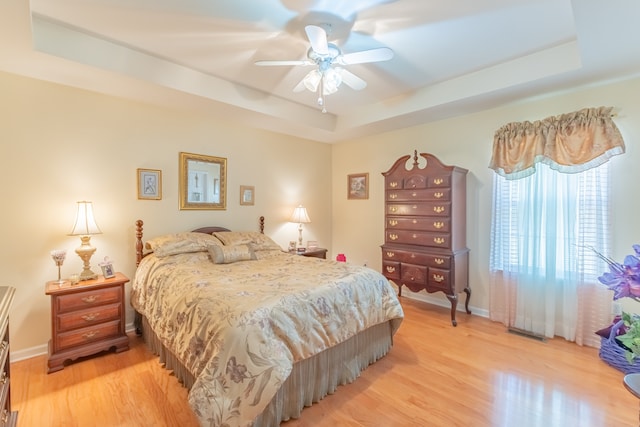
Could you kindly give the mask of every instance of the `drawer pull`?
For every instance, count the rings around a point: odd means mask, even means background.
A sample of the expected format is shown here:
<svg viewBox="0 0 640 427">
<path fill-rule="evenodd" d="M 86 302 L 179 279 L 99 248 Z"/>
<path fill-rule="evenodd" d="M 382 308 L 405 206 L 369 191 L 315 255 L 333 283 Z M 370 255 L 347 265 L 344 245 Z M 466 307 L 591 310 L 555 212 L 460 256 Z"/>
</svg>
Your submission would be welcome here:
<svg viewBox="0 0 640 427">
<path fill-rule="evenodd" d="M 439 178 L 435 178 L 433 182 L 435 183 L 433 184 L 440 185 L 444 182 L 443 179 Z"/>
<path fill-rule="evenodd" d="M 389 236 L 390 240 L 396 240 L 398 239 L 398 235 L 394 234 L 390 234 Z"/>
<path fill-rule="evenodd" d="M 411 195 L 413 196 L 411 197 L 417 197 L 417 193 L 415 192 L 414 191 Z"/>
<path fill-rule="evenodd" d="M 0 384 L 6 384 L 7 380 L 8 380 L 8 376 L 6 371 L 3 371 L 1 376 L 0 379 Z"/>
<path fill-rule="evenodd" d="M 397 188 L 399 184 L 397 183 L 399 182 L 394 182 L 396 181 L 392 182 L 388 185 L 392 188 Z"/>
<path fill-rule="evenodd" d="M 443 281 L 444 281 L 444 276 L 442 275 L 437 274 L 433 274 L 433 280 L 439 283 Z"/>
<path fill-rule="evenodd" d="M 9 419 L 9 411 L 5 408 L 2 412 L 1 420 L 3 424 L 7 424 Z"/>
<path fill-rule="evenodd" d="M 92 331 L 82 335 L 82 337 L 88 340 L 93 338 L 99 334 L 99 332 L 97 331 Z"/>
<path fill-rule="evenodd" d="M 414 208 L 414 210 L 418 208 L 417 205 L 413 205 L 412 208 L 413 210 Z"/>
<path fill-rule="evenodd" d="M 439 213 L 441 213 L 445 211 L 445 208 L 442 206 L 436 206 L 433 208 L 434 212 Z"/>
<path fill-rule="evenodd" d="M 389 220 L 389 225 L 393 227 L 396 226 L 397 226 L 398 222 L 397 220 Z"/>
<path fill-rule="evenodd" d="M 397 199 L 398 195 L 395 193 L 391 193 L 389 196 L 390 199 Z"/>
<path fill-rule="evenodd" d="M 415 259 L 416 257 L 417 256 L 413 253 L 411 253 L 410 257 L 412 258 L 410 259 Z"/>
<path fill-rule="evenodd" d="M 414 276 L 413 278 L 412 276 L 410 279 L 411 282 L 414 282 L 415 280 Z"/>
<path fill-rule="evenodd" d="M 89 304 L 96 302 L 99 298 L 99 295 L 89 295 L 91 296 L 84 297 L 83 296 L 82 301 Z"/>
<path fill-rule="evenodd" d="M 414 233 L 412 236 L 413 239 L 415 239 L 419 237 Z"/>
<path fill-rule="evenodd" d="M 100 315 L 100 313 L 93 313 L 89 314 L 81 316 L 85 321 L 90 322 L 96 320 Z"/>
<path fill-rule="evenodd" d="M 386 252 L 386 254 L 388 258 L 392 258 L 395 257 L 395 253 L 393 252 Z"/>
<path fill-rule="evenodd" d="M 441 265 L 445 263 L 444 259 L 439 258 L 435 258 L 435 260 L 434 260 L 436 264 Z"/>
<path fill-rule="evenodd" d="M 394 273 L 396 269 L 395 268 L 395 267 L 390 266 L 386 266 L 386 269 L 388 273 Z"/>
<path fill-rule="evenodd" d="M 439 198 L 438 199 L 443 197 L 444 195 L 444 193 L 438 192 L 434 194 L 435 198 Z"/>
<path fill-rule="evenodd" d="M 419 222 L 415 219 L 413 219 L 412 222 L 412 224 L 416 224 Z"/>
<path fill-rule="evenodd" d="M 439 244 L 443 244 L 445 241 L 445 239 L 441 237 L 437 237 L 433 239 L 434 243 Z"/>
<path fill-rule="evenodd" d="M 433 225 L 436 229 L 440 229 L 444 227 L 444 223 L 442 222 L 434 222 Z"/>
<path fill-rule="evenodd" d="M 389 208 L 390 212 L 394 212 L 394 213 L 398 210 L 397 207 L 393 206 L 392 206 Z"/>
</svg>

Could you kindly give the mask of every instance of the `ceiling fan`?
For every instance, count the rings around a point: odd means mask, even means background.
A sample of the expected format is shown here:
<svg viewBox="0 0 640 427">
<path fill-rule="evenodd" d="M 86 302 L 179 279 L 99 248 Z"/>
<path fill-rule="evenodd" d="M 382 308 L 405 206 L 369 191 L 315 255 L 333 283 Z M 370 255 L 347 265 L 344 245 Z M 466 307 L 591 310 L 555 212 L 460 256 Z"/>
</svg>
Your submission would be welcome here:
<svg viewBox="0 0 640 427">
<path fill-rule="evenodd" d="M 344 54 L 337 45 L 328 42 L 327 32 L 324 27 L 313 25 L 306 25 L 305 31 L 311 45 L 307 52 L 307 60 L 264 60 L 256 61 L 255 64 L 261 66 L 300 66 L 317 65 L 315 69 L 311 71 L 294 87 L 293 92 L 299 92 L 305 89 L 318 93 L 318 105 L 322 108 L 322 112 L 326 113 L 324 96 L 335 93 L 343 82 L 354 90 L 363 90 L 367 85 L 366 81 L 342 67 L 349 65 L 385 61 L 392 59 L 394 55 L 393 51 L 389 48 L 384 47 Z"/>
</svg>

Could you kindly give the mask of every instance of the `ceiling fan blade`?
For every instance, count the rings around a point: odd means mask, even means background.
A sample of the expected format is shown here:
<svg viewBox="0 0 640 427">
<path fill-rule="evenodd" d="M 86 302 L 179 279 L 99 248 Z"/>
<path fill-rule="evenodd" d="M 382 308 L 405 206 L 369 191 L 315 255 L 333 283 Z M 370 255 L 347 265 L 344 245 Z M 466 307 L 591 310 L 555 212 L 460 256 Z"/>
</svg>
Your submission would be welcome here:
<svg viewBox="0 0 640 427">
<path fill-rule="evenodd" d="M 392 59 L 394 55 L 394 51 L 389 48 L 384 47 L 382 48 L 378 48 L 346 54 L 342 55 L 342 56 L 339 60 L 340 64 L 347 65 L 364 63 L 386 61 Z"/>
<path fill-rule="evenodd" d="M 324 55 L 329 54 L 328 44 L 327 40 L 327 36 L 325 30 L 320 27 L 312 25 L 308 25 L 305 27 L 305 31 L 312 47 L 313 51 L 319 54 Z"/>
<path fill-rule="evenodd" d="M 310 61 L 306 60 L 260 60 L 255 62 L 255 65 L 262 66 L 297 66 L 301 65 L 304 66 L 314 64 Z"/>
<path fill-rule="evenodd" d="M 335 68 L 341 72 L 342 82 L 350 87 L 355 90 L 361 90 L 366 88 L 367 84 L 364 80 L 347 70 L 342 68 Z"/>
</svg>

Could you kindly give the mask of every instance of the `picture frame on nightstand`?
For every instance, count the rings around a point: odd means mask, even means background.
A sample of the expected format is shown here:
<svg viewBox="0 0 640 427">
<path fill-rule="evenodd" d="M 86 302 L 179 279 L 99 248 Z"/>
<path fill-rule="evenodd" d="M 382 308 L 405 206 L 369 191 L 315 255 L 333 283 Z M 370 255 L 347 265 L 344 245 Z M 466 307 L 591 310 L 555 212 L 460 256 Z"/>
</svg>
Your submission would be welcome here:
<svg viewBox="0 0 640 427">
<path fill-rule="evenodd" d="M 105 257 L 104 261 L 99 264 L 102 270 L 103 275 L 105 279 L 111 278 L 115 277 L 115 273 L 114 268 L 112 263 L 109 259 L 109 257 Z"/>
</svg>

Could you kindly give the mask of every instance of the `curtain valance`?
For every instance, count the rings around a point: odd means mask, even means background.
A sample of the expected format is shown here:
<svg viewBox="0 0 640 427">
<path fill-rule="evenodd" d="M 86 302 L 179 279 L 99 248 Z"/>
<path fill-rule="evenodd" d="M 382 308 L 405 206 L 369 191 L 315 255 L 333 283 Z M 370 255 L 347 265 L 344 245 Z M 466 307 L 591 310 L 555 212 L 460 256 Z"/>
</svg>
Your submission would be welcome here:
<svg viewBox="0 0 640 427">
<path fill-rule="evenodd" d="M 519 179 L 535 173 L 535 164 L 539 162 L 547 164 L 553 169 L 566 173 L 575 173 L 599 166 L 615 155 L 625 153 L 624 140 L 612 119 L 612 107 L 600 107 L 583 109 L 575 112 L 560 115 L 533 122 L 509 123 L 495 132 L 492 158 L 489 168 L 508 179 Z"/>
</svg>

